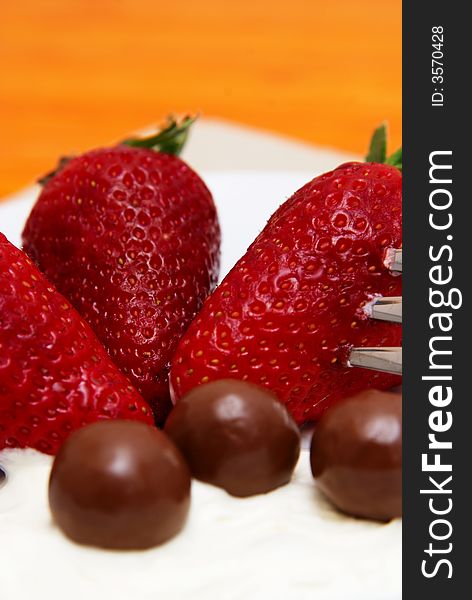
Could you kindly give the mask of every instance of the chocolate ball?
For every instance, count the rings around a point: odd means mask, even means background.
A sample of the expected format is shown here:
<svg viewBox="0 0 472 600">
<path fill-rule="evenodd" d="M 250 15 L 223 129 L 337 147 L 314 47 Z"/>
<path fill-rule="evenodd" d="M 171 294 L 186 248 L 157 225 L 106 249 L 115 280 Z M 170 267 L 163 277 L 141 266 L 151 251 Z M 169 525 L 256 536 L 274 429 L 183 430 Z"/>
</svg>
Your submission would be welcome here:
<svg viewBox="0 0 472 600">
<path fill-rule="evenodd" d="M 370 390 L 342 401 L 328 410 L 316 426 L 313 436 L 310 455 L 312 472 L 319 487 L 338 509 L 351 515 L 380 520 L 388 520 L 402 515 L 402 398 L 400 394 Z"/>
<path fill-rule="evenodd" d="M 68 537 L 78 543 L 112 549 L 145 549 L 162 543 L 177 534 L 185 524 L 190 502 L 190 473 L 181 453 L 163 432 L 139 422 L 111 420 L 92 424 L 75 431 L 62 446 L 53 464 L 49 485 L 49 503 L 54 520 Z"/>
<path fill-rule="evenodd" d="M 179 401 L 172 411 L 166 423 L 165 430 L 182 451 L 195 478 L 223 488 L 232 495 L 241 497 L 268 492 L 286 483 L 290 480 L 300 453 L 300 434 L 297 426 L 283 405 L 269 392 L 252 384 L 235 380 L 219 380 L 195 388 Z"/>
<path fill-rule="evenodd" d="M 6 473 L 2 467 L 0 465 L 0 488 L 6 481 Z"/>
</svg>

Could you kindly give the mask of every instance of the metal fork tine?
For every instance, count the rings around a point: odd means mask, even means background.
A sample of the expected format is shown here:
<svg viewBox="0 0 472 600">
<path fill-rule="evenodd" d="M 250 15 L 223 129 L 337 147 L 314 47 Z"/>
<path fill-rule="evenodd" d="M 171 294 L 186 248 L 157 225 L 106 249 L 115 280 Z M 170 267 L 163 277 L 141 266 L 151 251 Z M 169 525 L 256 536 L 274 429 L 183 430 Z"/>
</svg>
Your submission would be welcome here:
<svg viewBox="0 0 472 600">
<path fill-rule="evenodd" d="M 402 375 L 402 347 L 386 347 L 382 348 L 372 347 L 355 347 L 351 349 L 348 365 L 354 367 L 358 367 L 396 374 Z"/>
<path fill-rule="evenodd" d="M 386 252 L 384 263 L 390 271 L 395 272 L 402 272 L 402 249 L 389 248 Z"/>
<path fill-rule="evenodd" d="M 352 367 L 357 367 L 395 374 L 402 375 L 402 347 L 353 347 L 350 352 L 348 365 Z M 397 323 L 402 323 L 402 297 L 380 297 L 373 300 L 369 307 L 366 307 L 366 313 L 372 318 Z M 400 274 L 402 271 L 402 249 L 392 248 L 388 248 L 385 255 L 384 264 L 393 274 Z"/>
<path fill-rule="evenodd" d="M 402 296 L 397 296 L 395 297 L 379 297 L 372 302 L 370 311 L 371 313 L 371 317 L 378 320 L 382 320 L 397 323 L 402 323 Z"/>
</svg>

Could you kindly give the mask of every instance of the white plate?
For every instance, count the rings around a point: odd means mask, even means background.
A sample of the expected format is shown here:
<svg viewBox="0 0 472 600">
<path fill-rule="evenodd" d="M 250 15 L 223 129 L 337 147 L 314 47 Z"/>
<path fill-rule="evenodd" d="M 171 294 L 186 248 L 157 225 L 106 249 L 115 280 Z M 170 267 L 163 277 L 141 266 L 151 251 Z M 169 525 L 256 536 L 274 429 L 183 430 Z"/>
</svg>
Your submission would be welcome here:
<svg viewBox="0 0 472 600">
<path fill-rule="evenodd" d="M 253 172 L 249 171 L 233 172 L 206 172 L 201 175 L 213 193 L 217 207 L 222 231 L 222 261 L 221 276 L 224 276 L 244 253 L 246 249 L 263 227 L 273 212 L 295 191 L 321 171 L 314 164 L 313 172 Z M 19 247 L 21 243 L 21 233 L 25 222 L 39 192 L 39 185 L 24 190 L 15 195 L 0 202 L 0 231 L 13 243 Z"/>
</svg>

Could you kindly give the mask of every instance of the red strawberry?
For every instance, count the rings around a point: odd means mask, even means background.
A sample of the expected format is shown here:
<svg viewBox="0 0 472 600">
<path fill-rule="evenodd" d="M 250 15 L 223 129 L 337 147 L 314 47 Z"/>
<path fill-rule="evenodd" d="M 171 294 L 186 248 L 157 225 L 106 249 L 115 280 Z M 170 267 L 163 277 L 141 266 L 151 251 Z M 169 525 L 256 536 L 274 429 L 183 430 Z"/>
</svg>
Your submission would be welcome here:
<svg viewBox="0 0 472 600">
<path fill-rule="evenodd" d="M 93 329 L 117 365 L 153 408 L 157 421 L 163 421 L 170 407 L 168 380 L 169 363 L 179 340 L 217 280 L 220 236 L 216 212 L 210 192 L 200 178 L 176 156 L 154 151 L 155 148 L 178 151 L 189 120 L 180 128 L 174 123 L 158 136 L 144 140 L 130 141 L 112 148 L 94 150 L 71 160 L 47 181 L 26 225 L 23 236 L 25 250 L 46 275 L 69 300 Z"/>
<path fill-rule="evenodd" d="M 54 455 L 71 431 L 91 422 L 111 418 L 132 419 L 152 423 L 152 414 L 148 406 L 114 365 L 89 327 L 71 306 L 44 278 L 26 255 L 12 245 L 0 233 L 0 449 L 11 447 L 30 447 Z"/>
<path fill-rule="evenodd" d="M 388 388 L 399 381 L 398 377 L 346 366 L 349 349 L 354 346 L 395 346 L 401 344 L 401 326 L 368 319 L 362 308 L 376 295 L 401 295 L 401 278 L 393 276 L 383 264 L 385 248 L 401 246 L 402 175 L 396 167 L 375 163 L 348 163 L 309 182 L 279 208 L 243 257 L 209 298 L 181 341 L 172 364 L 171 385 L 173 399 L 177 400 L 193 387 L 206 382 L 223 378 L 243 379 L 270 388 L 287 406 L 298 423 L 316 420 L 332 402 L 369 387 Z"/>
</svg>

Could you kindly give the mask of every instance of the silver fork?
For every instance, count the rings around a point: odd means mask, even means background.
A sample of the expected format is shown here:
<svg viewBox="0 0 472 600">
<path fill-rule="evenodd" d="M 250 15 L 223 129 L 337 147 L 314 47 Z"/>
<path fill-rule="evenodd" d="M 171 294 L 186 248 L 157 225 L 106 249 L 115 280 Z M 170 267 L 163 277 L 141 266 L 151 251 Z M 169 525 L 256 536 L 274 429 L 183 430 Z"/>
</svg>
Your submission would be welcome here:
<svg viewBox="0 0 472 600">
<path fill-rule="evenodd" d="M 348 366 L 357 367 L 402 375 L 402 347 L 353 347 L 350 352 Z M 380 297 L 373 300 L 369 307 L 371 318 L 397 323 L 402 323 L 402 297 L 397 296 L 393 297 Z M 402 271 L 402 249 L 388 249 L 386 253 L 385 264 L 393 274 L 400 274 Z"/>
</svg>

